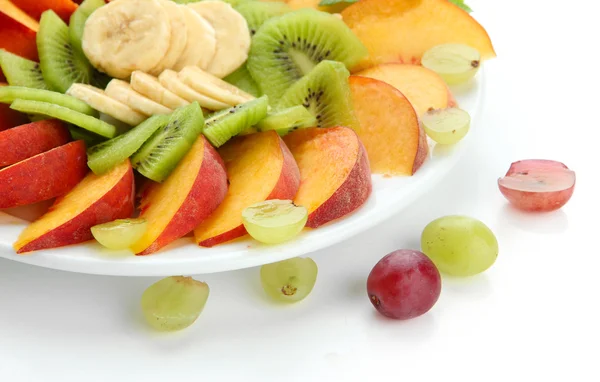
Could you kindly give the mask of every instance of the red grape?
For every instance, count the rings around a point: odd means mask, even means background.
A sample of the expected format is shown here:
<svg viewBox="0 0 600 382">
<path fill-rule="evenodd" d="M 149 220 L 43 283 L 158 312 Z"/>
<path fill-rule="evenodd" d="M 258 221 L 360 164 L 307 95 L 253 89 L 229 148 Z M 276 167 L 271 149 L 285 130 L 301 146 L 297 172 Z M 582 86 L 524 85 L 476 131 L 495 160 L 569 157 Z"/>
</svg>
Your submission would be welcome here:
<svg viewBox="0 0 600 382">
<path fill-rule="evenodd" d="M 421 315 L 429 311 L 438 300 L 441 290 L 441 280 L 439 271 L 431 260 L 421 252 L 414 250 L 399 250 L 391 253 L 382 258 L 375 266 L 369 275 L 367 282 L 367 290 L 370 301 L 381 314 L 394 319 L 410 319 Z"/>
</svg>

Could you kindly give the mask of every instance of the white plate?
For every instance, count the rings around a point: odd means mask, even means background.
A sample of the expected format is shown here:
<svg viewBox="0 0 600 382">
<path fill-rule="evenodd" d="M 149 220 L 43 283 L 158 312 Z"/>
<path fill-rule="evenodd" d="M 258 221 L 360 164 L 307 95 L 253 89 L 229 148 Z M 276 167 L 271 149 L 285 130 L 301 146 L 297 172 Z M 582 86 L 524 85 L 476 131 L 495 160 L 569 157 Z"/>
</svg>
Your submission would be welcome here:
<svg viewBox="0 0 600 382">
<path fill-rule="evenodd" d="M 0 257 L 42 267 L 82 273 L 124 276 L 168 276 L 178 274 L 200 274 L 227 271 L 257 266 L 306 254 L 329 246 L 349 238 L 377 224 L 411 204 L 416 198 L 439 181 L 457 162 L 470 138 L 469 134 L 460 143 L 451 147 L 436 146 L 430 141 L 430 156 L 415 176 L 387 178 L 373 175 L 373 193 L 365 205 L 351 215 L 315 230 L 306 230 L 293 241 L 275 246 L 263 246 L 249 239 L 245 239 L 211 248 L 200 248 L 188 238 L 181 239 L 151 256 L 135 257 L 130 254 L 104 250 L 95 242 L 36 252 L 28 255 L 16 255 L 11 245 L 28 222 L 0 211 Z M 483 72 L 468 87 L 451 89 L 461 107 L 469 112 L 472 117 L 472 129 L 476 127 L 476 116 L 479 109 L 484 88 Z"/>
</svg>

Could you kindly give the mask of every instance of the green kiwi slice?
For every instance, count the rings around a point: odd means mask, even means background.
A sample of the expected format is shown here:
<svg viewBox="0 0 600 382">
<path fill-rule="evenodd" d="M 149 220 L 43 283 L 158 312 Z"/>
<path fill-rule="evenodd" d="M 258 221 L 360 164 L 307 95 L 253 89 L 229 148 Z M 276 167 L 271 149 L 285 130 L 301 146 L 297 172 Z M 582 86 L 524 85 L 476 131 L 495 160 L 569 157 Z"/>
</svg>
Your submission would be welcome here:
<svg viewBox="0 0 600 382">
<path fill-rule="evenodd" d="M 263 96 L 253 100 L 215 113 L 209 116 L 206 121 L 206 127 L 203 133 L 213 146 L 220 147 L 230 139 L 250 128 L 266 117 L 268 110 L 268 96 Z"/>
<path fill-rule="evenodd" d="M 295 130 L 302 128 L 314 127 L 318 125 L 316 117 L 303 106 L 298 105 L 278 111 L 272 112 L 264 119 L 259 122 L 255 127 L 260 132 L 274 130 L 281 136 L 283 136 Z"/>
<path fill-rule="evenodd" d="M 308 109 L 316 118 L 318 127 L 324 127 L 345 126 L 356 130 L 360 126 L 354 111 L 348 79 L 350 73 L 343 64 L 339 62 L 326 60 L 320 63 L 307 75 L 291 86 L 285 93 L 277 105 L 277 110 L 281 110 L 292 106 L 301 105 Z"/>
<path fill-rule="evenodd" d="M 266 20 L 285 14 L 294 10 L 285 3 L 273 2 L 247 1 L 235 6 L 235 10 L 239 12 L 246 20 L 248 25 L 251 36 L 255 35 L 258 30 Z"/>
<path fill-rule="evenodd" d="M 38 114 L 61 120 L 70 123 L 107 138 L 113 138 L 117 133 L 116 127 L 91 116 L 75 111 L 66 107 L 57 105 L 53 103 L 29 100 L 17 99 L 11 104 L 10 108 L 24 113 L 33 114 Z"/>
<path fill-rule="evenodd" d="M 262 94 L 256 82 L 252 77 L 245 64 L 239 68 L 235 71 L 223 79 L 225 81 L 252 95 L 259 98 Z"/>
<path fill-rule="evenodd" d="M 51 89 L 64 93 L 74 83 L 84 83 L 89 84 L 92 77 L 92 68 L 83 55 L 77 53 L 71 45 L 69 35 L 69 27 L 51 10 L 47 10 L 41 15 L 40 26 L 36 39 L 40 61 L 40 66 L 44 79 Z"/>
<path fill-rule="evenodd" d="M 261 91 L 274 101 L 279 99 L 291 85 L 307 74 L 320 62 L 324 60 L 330 60 L 342 62 L 347 68 L 352 68 L 369 53 L 365 47 L 344 22 L 334 15 L 312 9 L 300 9 L 266 21 L 260 28 L 253 37 L 247 65 L 249 71 L 258 84 Z"/>
<path fill-rule="evenodd" d="M 67 124 L 67 127 L 70 133 L 73 140 L 83 140 L 86 144 L 87 148 L 98 144 L 106 140 L 106 138 L 100 136 L 83 129 L 71 124 Z"/>
<path fill-rule="evenodd" d="M 44 80 L 38 63 L 21 57 L 0 48 L 0 68 L 6 78 L 9 85 L 20 86 L 39 89 L 48 89 L 48 87 Z"/>
<path fill-rule="evenodd" d="M 98 144 L 89 148 L 87 152 L 88 158 L 88 166 L 95 174 L 100 175 L 107 172 L 131 156 L 160 128 L 164 128 L 169 123 L 170 115 L 156 115 L 151 117 L 132 129 L 112 139 Z"/>
<path fill-rule="evenodd" d="M 86 103 L 78 99 L 71 96 L 49 90 L 37 89 L 19 86 L 5 86 L 0 88 L 0 103 L 9 103 L 9 104 L 18 99 L 33 101 L 39 101 L 59 105 L 87 115 L 96 116 L 98 113 Z"/>
<path fill-rule="evenodd" d="M 202 131 L 205 125 L 202 110 L 197 101 L 186 106 L 176 109 L 169 117 L 168 122 L 159 127 L 131 158 L 132 165 L 141 174 L 148 178 L 157 182 L 163 182 L 175 168 L 180 161 L 190 149 Z M 143 128 L 150 129 L 150 125 Z"/>
</svg>

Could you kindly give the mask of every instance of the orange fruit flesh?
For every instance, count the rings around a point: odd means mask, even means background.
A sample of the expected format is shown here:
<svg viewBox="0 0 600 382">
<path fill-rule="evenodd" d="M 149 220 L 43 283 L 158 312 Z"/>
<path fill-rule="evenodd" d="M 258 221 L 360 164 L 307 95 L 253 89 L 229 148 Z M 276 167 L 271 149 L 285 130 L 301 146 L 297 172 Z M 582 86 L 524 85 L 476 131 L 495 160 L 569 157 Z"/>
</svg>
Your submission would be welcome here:
<svg viewBox="0 0 600 382">
<path fill-rule="evenodd" d="M 48 232 L 68 222 L 82 213 L 92 205 L 99 200 L 117 184 L 130 169 L 130 162 L 127 160 L 110 171 L 100 176 L 96 175 L 91 172 L 78 184 L 73 189 L 54 204 L 46 214 L 26 227 L 14 244 L 14 248 L 17 250 Z"/>
<path fill-rule="evenodd" d="M 371 169 L 372 173 L 395 175 L 412 175 L 414 163 L 419 143 L 419 121 L 414 109 L 408 100 L 395 88 L 385 83 L 375 80 L 351 76 L 350 85 L 356 115 L 360 122 L 361 128 L 358 134 L 368 154 Z"/>
<path fill-rule="evenodd" d="M 300 169 L 301 179 L 300 187 L 295 199 L 295 204 L 303 206 L 307 209 L 309 214 L 313 212 L 331 197 L 334 193 L 344 182 L 355 165 L 359 148 L 358 141 L 354 132 L 345 128 L 331 128 L 325 129 L 312 128 L 295 131 L 283 138 L 293 155 Z"/>
<path fill-rule="evenodd" d="M 227 195 L 219 207 L 203 222 L 194 230 L 195 238 L 198 243 L 228 232 L 242 225 L 242 211 L 252 204 L 266 200 L 273 190 L 279 179 L 283 165 L 283 154 L 281 150 L 279 138 L 275 131 L 257 133 L 233 139 L 220 148 L 219 152 L 225 163 L 230 184 Z"/>
<path fill-rule="evenodd" d="M 162 233 L 178 211 L 182 206 L 195 182 L 203 162 L 205 143 L 204 139 L 199 138 L 163 184 L 152 184 L 147 191 L 142 200 L 142 210 L 140 217 L 145 218 L 148 223 L 148 227 L 144 235 L 130 249 L 136 253 L 140 253 L 151 245 Z"/>
<path fill-rule="evenodd" d="M 377 79 L 391 85 L 400 91 L 412 104 L 419 117 L 431 108 L 435 109 L 448 107 L 449 101 L 449 91 L 447 85 L 438 74 L 422 66 L 406 64 L 382 64 L 355 74 L 357 75 Z"/>
</svg>

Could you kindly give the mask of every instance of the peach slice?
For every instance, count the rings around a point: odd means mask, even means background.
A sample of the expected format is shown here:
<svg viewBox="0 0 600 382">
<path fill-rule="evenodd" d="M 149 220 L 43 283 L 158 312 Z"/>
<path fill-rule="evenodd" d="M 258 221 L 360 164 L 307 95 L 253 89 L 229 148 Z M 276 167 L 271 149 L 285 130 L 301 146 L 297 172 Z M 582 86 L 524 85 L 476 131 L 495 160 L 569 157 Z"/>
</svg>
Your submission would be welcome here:
<svg viewBox="0 0 600 382">
<path fill-rule="evenodd" d="M 411 175 L 415 173 L 427 158 L 428 148 L 426 136 L 419 123 L 419 119 L 412 105 L 402 93 L 392 86 L 384 82 L 370 78 L 355 76 L 350 76 L 349 80 L 355 112 L 360 122 L 361 128 L 358 134 L 367 151 L 372 173 L 395 175 Z"/>
<path fill-rule="evenodd" d="M 340 12 L 350 4 L 344 2 L 329 6 L 319 6 L 319 3 L 323 0 L 289 0 L 285 2 L 293 9 L 309 8 L 318 9 L 318 10 L 333 13 Z"/>
<path fill-rule="evenodd" d="M 53 10 L 60 18 L 67 23 L 69 23 L 70 15 L 77 9 L 78 5 L 70 0 L 9 0 L 19 8 L 36 20 L 39 20 L 43 12 L 49 9 Z"/>
<path fill-rule="evenodd" d="M 68 129 L 59 120 L 43 120 L 19 126 L 0 132 L 0 167 L 11 165 L 69 142 L 71 138 Z"/>
<path fill-rule="evenodd" d="M 567 166 L 559 162 L 548 160 L 523 160 L 512 164 L 504 178 L 497 180 L 500 190 L 507 200 L 517 208 L 521 210 L 535 212 L 546 212 L 556 210 L 562 207 L 569 201 L 573 194 L 576 180 L 575 172 L 569 170 Z"/>
<path fill-rule="evenodd" d="M 38 54 L 36 42 L 36 32 L 28 27 L 13 19 L 0 11 L 0 49 L 4 49 L 15 54 L 34 61 L 38 61 Z"/>
<path fill-rule="evenodd" d="M 35 203 L 65 194 L 78 184 L 86 175 L 88 171 L 87 165 L 86 148 L 84 141 L 75 141 L 37 155 L 7 167 L 0 170 L 0 208 L 8 208 Z"/>
<path fill-rule="evenodd" d="M 247 207 L 255 203 L 270 199 L 294 199 L 300 183 L 300 175 L 298 167 L 292 155 L 275 130 L 238 137 L 230 141 L 220 148 L 219 152 L 225 162 L 230 184 L 229 190 L 223 202 L 212 215 L 198 226 L 194 232 L 196 241 L 200 246 L 209 247 L 238 238 L 246 234 L 242 219 L 242 211 Z"/>
<path fill-rule="evenodd" d="M 448 43 L 461 43 L 471 46 L 479 51 L 484 59 L 495 57 L 495 52 L 490 39 L 485 29 L 466 12 L 462 10 L 447 0 L 361 0 L 342 11 L 343 19 L 365 45 L 371 55 L 360 65 L 364 68 L 383 63 L 396 62 L 418 64 L 423 54 L 429 49 L 437 45 Z"/>
<path fill-rule="evenodd" d="M 411 103 L 415 109 L 419 117 L 431 108 L 436 109 L 442 109 L 456 104 L 451 94 L 447 85 L 441 77 L 436 73 L 428 69 L 418 65 L 402 64 L 382 64 L 357 73 L 355 74 L 359 76 L 374 78 L 387 83 L 398 89 Z"/>
<path fill-rule="evenodd" d="M 130 217 L 133 212 L 134 178 L 131 163 L 127 160 L 104 175 L 98 176 L 90 172 L 80 183 L 67 194 L 57 199 L 46 213 L 25 228 L 13 246 L 18 254 L 39 250 L 59 247 L 84 242 L 92 239 L 91 227 L 100 224 L 119 219 Z"/>
<path fill-rule="evenodd" d="M 344 127 L 335 127 L 331 128 L 312 128 L 298 130 L 283 137 L 294 157 L 300 170 L 301 182 L 298 192 L 294 200 L 295 204 L 306 207 L 309 214 L 307 227 L 315 228 L 353 212 L 365 203 L 372 191 L 371 173 L 367 153 L 357 134 L 351 129 Z"/>
<path fill-rule="evenodd" d="M 30 29 L 36 33 L 39 29 L 39 23 L 29 15 L 20 8 L 15 5 L 19 0 L 0 0 L 0 13 L 2 13 Z"/>
<path fill-rule="evenodd" d="M 138 255 L 147 255 L 155 252 L 170 243 L 186 235 L 211 214 L 221 204 L 227 192 L 227 175 L 223 161 L 213 147 L 208 143 L 204 137 L 200 136 L 186 155 L 163 184 L 149 183 L 142 197 L 140 218 L 145 218 L 148 223 L 148 229 L 139 241 L 130 248 Z"/>
</svg>

